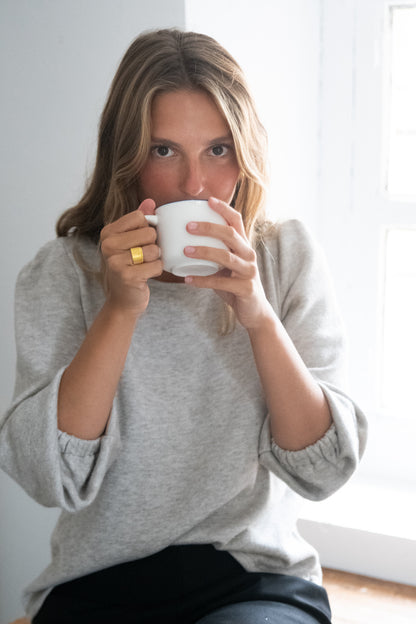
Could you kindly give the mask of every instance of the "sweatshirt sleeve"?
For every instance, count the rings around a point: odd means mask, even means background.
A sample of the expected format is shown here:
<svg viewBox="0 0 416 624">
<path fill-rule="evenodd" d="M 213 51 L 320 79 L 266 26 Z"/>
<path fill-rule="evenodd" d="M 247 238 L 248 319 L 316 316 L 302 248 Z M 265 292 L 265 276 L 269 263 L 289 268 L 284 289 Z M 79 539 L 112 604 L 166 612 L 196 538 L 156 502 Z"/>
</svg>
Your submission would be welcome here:
<svg viewBox="0 0 416 624">
<path fill-rule="evenodd" d="M 297 451 L 290 451 L 280 448 L 271 437 L 269 416 L 265 421 L 260 438 L 260 462 L 303 497 L 313 500 L 320 500 L 330 495 L 345 483 L 354 472 L 365 448 L 367 432 L 367 425 L 365 416 L 346 391 L 346 338 L 327 265 L 322 251 L 303 224 L 293 219 L 279 226 L 277 236 L 265 255 L 263 266 L 264 286 L 270 300 L 303 360 L 324 393 L 331 413 L 333 423 L 324 436 L 314 444 Z"/>
<path fill-rule="evenodd" d="M 120 445 L 116 413 L 112 413 L 104 435 L 97 440 L 85 440 L 77 438 L 59 430 L 57 424 L 57 401 L 61 376 L 73 358 L 85 336 L 87 327 L 80 284 L 81 269 L 76 263 L 68 240 L 58 239 L 44 246 L 34 260 L 21 270 L 17 281 L 15 296 L 15 325 L 17 358 L 15 391 L 11 406 L 0 421 L 0 467 L 22 486 L 25 491 L 40 504 L 51 507 L 59 507 L 68 511 L 78 511 L 93 501 L 108 469 L 115 458 Z"/>
</svg>

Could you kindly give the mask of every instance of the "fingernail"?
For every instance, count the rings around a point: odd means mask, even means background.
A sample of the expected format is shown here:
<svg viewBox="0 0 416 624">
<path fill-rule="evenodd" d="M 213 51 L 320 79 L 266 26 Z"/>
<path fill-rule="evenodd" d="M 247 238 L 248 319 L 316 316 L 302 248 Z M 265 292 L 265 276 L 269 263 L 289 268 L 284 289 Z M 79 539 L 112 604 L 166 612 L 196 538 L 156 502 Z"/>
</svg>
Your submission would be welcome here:
<svg viewBox="0 0 416 624">
<path fill-rule="evenodd" d="M 189 222 L 187 226 L 188 230 L 196 230 L 198 226 L 199 225 L 195 222 Z"/>
<path fill-rule="evenodd" d="M 185 253 L 190 254 L 194 254 L 196 250 L 196 248 L 192 246 L 186 246 L 184 249 Z"/>
</svg>

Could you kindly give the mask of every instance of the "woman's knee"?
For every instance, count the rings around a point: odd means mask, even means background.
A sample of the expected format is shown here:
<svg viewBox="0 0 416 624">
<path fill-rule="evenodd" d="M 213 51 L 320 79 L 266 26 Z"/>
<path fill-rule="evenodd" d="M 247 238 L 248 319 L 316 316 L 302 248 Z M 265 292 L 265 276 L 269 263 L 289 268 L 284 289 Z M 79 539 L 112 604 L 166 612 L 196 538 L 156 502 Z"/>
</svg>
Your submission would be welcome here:
<svg viewBox="0 0 416 624">
<path fill-rule="evenodd" d="M 318 620 L 311 615 L 294 606 L 270 601 L 251 601 L 232 604 L 222 607 L 203 617 L 195 624 L 298 624 L 319 624 Z"/>
</svg>

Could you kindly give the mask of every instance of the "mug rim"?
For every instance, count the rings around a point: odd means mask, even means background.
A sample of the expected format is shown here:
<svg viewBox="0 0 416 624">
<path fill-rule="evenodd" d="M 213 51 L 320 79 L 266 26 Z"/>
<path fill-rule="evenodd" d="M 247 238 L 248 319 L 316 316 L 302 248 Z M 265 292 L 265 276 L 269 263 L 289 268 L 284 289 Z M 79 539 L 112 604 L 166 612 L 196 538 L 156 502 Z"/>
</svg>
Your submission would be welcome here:
<svg viewBox="0 0 416 624">
<path fill-rule="evenodd" d="M 156 213 L 160 210 L 166 207 L 170 207 L 175 205 L 179 205 L 185 204 L 189 205 L 191 203 L 203 204 L 209 207 L 208 200 L 196 199 L 189 199 L 185 200 L 180 200 L 166 203 L 161 205 L 154 209 Z"/>
</svg>

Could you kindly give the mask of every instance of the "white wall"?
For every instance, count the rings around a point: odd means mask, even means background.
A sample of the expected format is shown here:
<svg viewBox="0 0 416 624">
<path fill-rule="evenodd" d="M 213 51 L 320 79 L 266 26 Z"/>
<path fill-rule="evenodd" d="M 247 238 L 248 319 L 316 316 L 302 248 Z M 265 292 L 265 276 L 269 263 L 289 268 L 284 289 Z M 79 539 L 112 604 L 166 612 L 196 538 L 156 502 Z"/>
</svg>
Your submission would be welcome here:
<svg viewBox="0 0 416 624">
<path fill-rule="evenodd" d="M 321 0 L 214 0 L 186 0 L 187 25 L 189 29 L 207 33 L 215 38 L 233 54 L 245 72 L 257 103 L 261 118 L 269 135 L 270 153 L 272 169 L 270 203 L 270 210 L 277 218 L 296 216 L 308 223 L 311 227 L 315 227 L 317 202 L 319 130 L 318 117 L 320 78 L 320 22 Z"/>
<path fill-rule="evenodd" d="M 0 279 L 2 295 L 0 299 L 0 412 L 6 408 L 11 398 L 14 378 L 13 291 L 18 271 L 54 233 L 54 224 L 59 214 L 79 197 L 89 165 L 94 157 L 97 122 L 111 78 L 126 47 L 139 32 L 152 27 L 183 26 L 213 35 L 233 53 L 246 72 L 270 138 L 273 179 L 271 205 L 277 217 L 298 215 L 313 227 L 316 217 L 319 128 L 318 124 L 320 0 L 226 0 L 187 0 L 37 0 L 1 0 L 0 5 L 0 77 L 3 96 L 0 102 L 2 207 L 1 212 Z M 4 473 L 0 472 L 0 623 L 17 618 L 21 613 L 20 590 L 49 562 L 49 536 L 58 512 L 44 509 L 35 503 Z"/>
<path fill-rule="evenodd" d="M 182 0 L 60 0 L 54 3 L 47 0 L 1 0 L 0 5 L 0 80 L 2 95 L 0 102 L 1 215 L 0 274 L 1 293 L 0 302 L 0 412 L 4 410 L 10 401 L 14 381 L 13 290 L 18 271 L 34 254 L 43 243 L 54 236 L 54 224 L 58 215 L 78 198 L 83 187 L 88 164 L 94 157 L 97 123 L 111 79 L 124 51 L 135 36 L 148 28 L 176 26 L 184 28 L 184 5 Z M 0 471 L 0 620 L 2 624 L 21 615 L 20 590 L 47 564 L 49 556 L 49 535 L 57 515 L 56 510 L 45 510 L 35 503 L 4 473 Z"/>
</svg>

